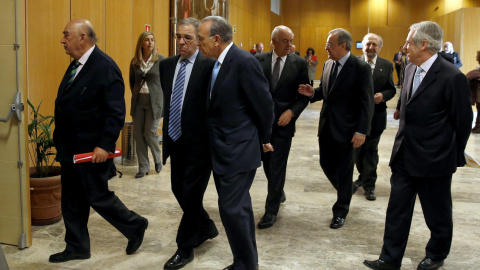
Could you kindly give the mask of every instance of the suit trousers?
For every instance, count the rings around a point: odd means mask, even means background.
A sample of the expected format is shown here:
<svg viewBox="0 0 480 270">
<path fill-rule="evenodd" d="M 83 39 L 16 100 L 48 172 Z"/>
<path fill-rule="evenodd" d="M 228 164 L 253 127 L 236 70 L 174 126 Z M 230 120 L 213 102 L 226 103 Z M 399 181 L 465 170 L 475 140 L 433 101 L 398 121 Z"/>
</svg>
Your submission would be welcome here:
<svg viewBox="0 0 480 270">
<path fill-rule="evenodd" d="M 409 175 L 404 166 L 404 159 L 401 148 L 392 163 L 391 190 L 386 216 L 384 242 L 380 258 L 386 262 L 399 267 L 403 258 L 408 239 L 414 208 L 416 197 L 418 195 L 422 208 L 426 223 L 431 233 L 430 238 L 426 247 L 426 256 L 435 261 L 440 261 L 446 258 L 450 250 L 453 230 L 452 209 L 451 186 L 452 174 L 438 177 L 416 177 Z"/>
<path fill-rule="evenodd" d="M 263 162 L 263 166 L 268 182 L 268 195 L 267 195 L 265 208 L 266 212 L 275 215 L 278 213 L 284 188 L 286 176 L 287 163 L 292 141 L 292 137 L 281 137 L 274 131 L 269 142 L 274 146 L 275 151 L 265 153 L 265 157 Z"/>
<path fill-rule="evenodd" d="M 337 191 L 337 200 L 332 208 L 333 216 L 338 216 L 344 218 L 347 216 L 352 196 L 352 184 L 354 161 L 354 149 L 352 143 L 347 143 L 337 142 L 333 137 L 327 122 L 319 138 L 320 158 L 320 164 L 324 172 L 328 179 Z"/>
<path fill-rule="evenodd" d="M 108 189 L 108 180 L 115 169 L 112 158 L 102 163 L 81 163 L 77 164 L 67 163 L 61 163 L 61 174 L 62 194 L 61 203 L 64 222 L 66 230 L 65 239 L 66 245 L 66 250 L 81 253 L 90 253 L 90 240 L 87 225 L 90 212 L 90 206 L 101 216 L 118 230 L 128 239 L 134 237 L 137 230 L 142 223 L 142 217 L 136 213 L 129 210 L 113 192 Z"/>
<path fill-rule="evenodd" d="M 366 137 L 364 144 L 360 147 L 355 149 L 355 162 L 359 175 L 358 179 L 362 184 L 365 191 L 370 190 L 372 191 L 375 190 L 375 185 L 377 178 L 377 167 L 379 160 L 378 150 L 378 146 L 380 139 L 383 130 L 372 130 L 370 135 Z"/>
<path fill-rule="evenodd" d="M 171 188 L 183 212 L 177 233 L 176 239 L 178 250 L 183 257 L 189 257 L 193 251 L 193 248 L 199 245 L 206 239 L 216 231 L 215 223 L 210 218 L 203 206 L 203 199 L 205 191 L 207 187 L 211 172 L 211 166 L 208 162 L 202 161 L 198 155 L 192 154 L 192 151 L 197 151 L 201 146 L 196 146 L 186 141 L 181 137 L 175 142 L 166 136 L 165 140 L 169 140 L 168 143 L 170 151 L 171 173 Z M 209 157 L 203 157 L 203 160 L 210 160 Z"/>
<path fill-rule="evenodd" d="M 150 168 L 148 156 L 148 146 L 150 149 L 155 163 L 161 163 L 161 152 L 159 144 L 160 140 L 157 132 L 160 120 L 161 119 L 154 119 L 151 101 L 150 94 L 138 94 L 137 102 L 133 119 L 133 134 L 136 144 L 136 150 L 138 159 L 139 167 L 138 171 L 145 173 L 149 172 Z"/>
<path fill-rule="evenodd" d="M 234 268 L 240 270 L 248 270 L 257 269 L 258 263 L 258 255 L 255 234 L 255 226 L 251 200 L 249 192 L 256 173 L 256 169 L 231 175 L 221 175 L 214 173 L 215 184 L 219 198 L 218 200 L 220 216 L 225 229 L 228 240 L 233 254 L 234 264 Z"/>
<path fill-rule="evenodd" d="M 399 65 L 395 64 L 395 69 L 397 73 L 398 83 L 396 84 L 401 84 L 401 65 Z"/>
</svg>

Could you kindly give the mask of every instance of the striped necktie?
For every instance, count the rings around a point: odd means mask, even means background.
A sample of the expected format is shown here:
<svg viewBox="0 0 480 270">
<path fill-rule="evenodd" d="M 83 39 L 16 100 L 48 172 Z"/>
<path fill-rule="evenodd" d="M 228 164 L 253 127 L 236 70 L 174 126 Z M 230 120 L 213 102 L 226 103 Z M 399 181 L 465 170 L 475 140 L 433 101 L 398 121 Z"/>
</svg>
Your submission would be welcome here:
<svg viewBox="0 0 480 270">
<path fill-rule="evenodd" d="M 80 62 L 75 60 L 75 63 L 74 63 L 70 72 L 69 77 L 67 84 L 67 87 L 72 83 L 75 77 L 76 72 L 79 66 L 80 66 Z"/>
<path fill-rule="evenodd" d="M 411 94 L 410 96 L 412 97 L 418 88 L 421 82 L 421 72 L 424 70 L 420 67 L 418 67 L 414 76 L 413 86 L 412 89 Z"/>
<path fill-rule="evenodd" d="M 172 95 L 170 107 L 169 122 L 168 129 L 168 133 L 170 137 L 174 142 L 182 135 L 181 128 L 181 111 L 183 96 L 184 85 L 185 83 L 186 66 L 189 62 L 188 59 L 183 59 L 181 62 L 181 66 L 178 73 L 176 78 L 175 85 Z"/>
<path fill-rule="evenodd" d="M 281 57 L 277 57 L 276 62 L 274 66 L 271 78 L 272 89 L 275 90 L 277 84 L 280 76 L 280 61 L 282 60 Z"/>
</svg>

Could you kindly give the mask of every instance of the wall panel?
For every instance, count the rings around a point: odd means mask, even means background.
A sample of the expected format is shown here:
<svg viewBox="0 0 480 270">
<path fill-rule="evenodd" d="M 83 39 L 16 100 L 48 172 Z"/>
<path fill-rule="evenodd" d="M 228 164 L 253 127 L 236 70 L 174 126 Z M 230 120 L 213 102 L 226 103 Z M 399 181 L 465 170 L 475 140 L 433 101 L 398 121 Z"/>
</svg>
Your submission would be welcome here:
<svg viewBox="0 0 480 270">
<path fill-rule="evenodd" d="M 71 19 L 86 19 L 90 21 L 94 28 L 98 39 L 97 45 L 101 50 L 105 50 L 105 4 L 105 0 L 71 0 Z"/>
<path fill-rule="evenodd" d="M 160 54 L 167 57 L 172 55 L 169 55 L 170 33 L 170 5 L 169 1 L 159 0 L 153 0 L 153 21 L 152 30 L 155 35 L 156 39 L 156 45 L 158 50 Z"/>
</svg>

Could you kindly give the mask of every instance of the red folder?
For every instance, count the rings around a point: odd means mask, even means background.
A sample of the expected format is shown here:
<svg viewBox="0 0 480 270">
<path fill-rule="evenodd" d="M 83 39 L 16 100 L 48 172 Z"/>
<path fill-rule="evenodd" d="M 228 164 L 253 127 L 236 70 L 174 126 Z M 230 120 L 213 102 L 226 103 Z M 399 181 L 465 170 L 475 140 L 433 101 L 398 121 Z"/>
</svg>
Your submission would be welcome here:
<svg viewBox="0 0 480 270">
<path fill-rule="evenodd" d="M 89 153 L 76 154 L 73 158 L 73 162 L 74 164 L 78 163 L 91 162 L 93 154 L 93 152 L 89 152 Z M 107 158 L 111 158 L 118 157 L 122 155 L 122 153 L 120 149 L 115 149 L 115 152 L 111 154 L 109 154 Z"/>
<path fill-rule="evenodd" d="M 315 61 L 313 62 L 317 61 L 317 56 L 316 55 L 312 55 L 311 57 L 311 61 Z"/>
</svg>

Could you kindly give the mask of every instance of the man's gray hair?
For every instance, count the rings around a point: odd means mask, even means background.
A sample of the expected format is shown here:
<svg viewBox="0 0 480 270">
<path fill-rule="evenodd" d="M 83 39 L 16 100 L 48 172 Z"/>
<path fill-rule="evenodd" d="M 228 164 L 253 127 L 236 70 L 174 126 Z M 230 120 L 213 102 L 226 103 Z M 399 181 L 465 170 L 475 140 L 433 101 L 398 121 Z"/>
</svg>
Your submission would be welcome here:
<svg viewBox="0 0 480 270">
<path fill-rule="evenodd" d="M 339 45 L 343 43 L 347 44 L 346 45 L 346 50 L 349 51 L 351 50 L 352 46 L 352 37 L 350 33 L 344 29 L 342 28 L 332 29 L 328 34 L 330 35 L 334 35 L 338 34 L 337 43 Z"/>
<path fill-rule="evenodd" d="M 233 33 L 231 24 L 224 18 L 219 16 L 209 16 L 204 18 L 201 22 L 202 23 L 206 22 L 211 21 L 213 22 L 210 29 L 210 36 L 220 35 L 222 43 L 228 43 L 232 41 L 233 37 Z"/>
<path fill-rule="evenodd" d="M 374 33 L 369 33 L 365 35 L 362 41 L 362 45 L 367 38 L 368 40 L 368 38 L 373 36 L 374 37 L 378 40 L 379 44 L 378 45 L 380 50 L 383 46 L 383 41 L 381 37 L 381 36 L 378 35 Z"/>
<path fill-rule="evenodd" d="M 292 33 L 293 36 L 293 32 L 289 27 L 282 25 L 278 25 L 280 26 L 276 26 L 273 30 L 271 34 L 271 40 L 277 40 L 278 34 L 281 29 L 283 29 L 288 31 Z"/>
<path fill-rule="evenodd" d="M 188 17 L 188 18 L 183 19 L 178 22 L 177 27 L 178 28 L 179 26 L 192 25 L 193 25 L 195 29 L 195 33 L 198 34 L 198 29 L 200 25 L 200 21 L 197 19 L 192 17 Z"/>
<path fill-rule="evenodd" d="M 443 31 L 441 27 L 437 23 L 429 21 L 421 21 L 423 22 L 416 23 L 410 26 L 410 30 L 415 32 L 412 37 L 414 43 L 416 47 L 419 47 L 424 40 L 428 42 L 427 50 L 434 54 L 441 50 L 442 46 L 443 38 Z"/>
</svg>

